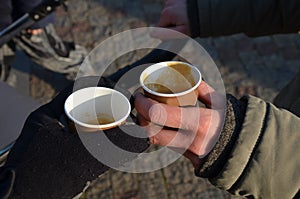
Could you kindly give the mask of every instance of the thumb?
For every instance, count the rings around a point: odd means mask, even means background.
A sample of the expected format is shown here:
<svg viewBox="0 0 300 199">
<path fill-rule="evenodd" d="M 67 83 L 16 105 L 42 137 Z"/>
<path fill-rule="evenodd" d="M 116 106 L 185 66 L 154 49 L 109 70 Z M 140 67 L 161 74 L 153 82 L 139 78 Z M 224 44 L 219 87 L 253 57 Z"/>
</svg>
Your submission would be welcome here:
<svg viewBox="0 0 300 199">
<path fill-rule="evenodd" d="M 218 92 L 208 84 L 206 82 L 202 80 L 198 88 L 197 87 L 198 93 L 198 99 L 206 105 L 207 107 L 212 108 L 222 109 L 225 108 L 226 104 L 226 95 L 222 94 Z"/>
</svg>

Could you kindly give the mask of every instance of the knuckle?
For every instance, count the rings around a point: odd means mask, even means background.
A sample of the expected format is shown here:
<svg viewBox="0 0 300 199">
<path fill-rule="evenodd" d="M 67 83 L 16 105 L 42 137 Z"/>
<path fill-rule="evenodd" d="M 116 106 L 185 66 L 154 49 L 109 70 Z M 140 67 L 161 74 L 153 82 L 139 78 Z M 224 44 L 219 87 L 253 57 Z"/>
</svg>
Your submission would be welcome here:
<svg viewBox="0 0 300 199">
<path fill-rule="evenodd" d="M 149 111 L 149 115 L 151 122 L 163 124 L 165 123 L 167 117 L 167 113 L 166 112 L 162 106 L 158 104 L 156 104 L 152 106 Z"/>
</svg>

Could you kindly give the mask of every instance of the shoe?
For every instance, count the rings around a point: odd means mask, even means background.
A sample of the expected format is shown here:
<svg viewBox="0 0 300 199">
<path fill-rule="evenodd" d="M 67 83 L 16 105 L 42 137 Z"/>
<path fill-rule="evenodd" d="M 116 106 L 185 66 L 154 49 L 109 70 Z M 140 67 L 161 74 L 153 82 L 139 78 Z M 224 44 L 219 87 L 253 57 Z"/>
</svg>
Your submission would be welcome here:
<svg viewBox="0 0 300 199">
<path fill-rule="evenodd" d="M 56 33 L 54 26 L 52 24 L 48 24 L 40 33 L 36 34 L 32 34 L 24 32 L 19 36 L 14 38 L 13 40 L 33 61 L 42 66 L 52 71 L 65 74 L 77 72 L 79 67 L 83 61 L 87 53 L 86 49 L 82 46 L 76 45 L 72 42 L 63 42 L 60 38 Z"/>
</svg>

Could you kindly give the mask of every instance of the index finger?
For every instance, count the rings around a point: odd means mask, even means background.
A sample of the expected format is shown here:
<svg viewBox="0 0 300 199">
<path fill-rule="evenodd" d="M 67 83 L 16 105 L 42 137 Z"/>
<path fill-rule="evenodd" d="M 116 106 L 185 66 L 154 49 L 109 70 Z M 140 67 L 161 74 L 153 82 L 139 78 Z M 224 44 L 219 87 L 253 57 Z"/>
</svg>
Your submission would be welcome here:
<svg viewBox="0 0 300 199">
<path fill-rule="evenodd" d="M 173 128 L 177 128 L 191 130 L 197 129 L 195 125 L 198 125 L 199 121 L 199 117 L 200 111 L 196 108 L 185 108 L 177 107 L 166 105 L 145 97 L 145 96 L 138 92 L 135 97 L 135 107 L 138 112 L 147 120 L 162 126 L 167 126 Z"/>
</svg>

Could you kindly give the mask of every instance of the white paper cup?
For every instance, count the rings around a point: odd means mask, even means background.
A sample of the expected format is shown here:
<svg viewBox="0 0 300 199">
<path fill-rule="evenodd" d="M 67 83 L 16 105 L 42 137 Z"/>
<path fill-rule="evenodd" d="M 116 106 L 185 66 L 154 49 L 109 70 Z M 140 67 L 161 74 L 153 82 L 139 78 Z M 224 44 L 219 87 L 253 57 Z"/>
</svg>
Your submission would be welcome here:
<svg viewBox="0 0 300 199">
<path fill-rule="evenodd" d="M 196 104 L 198 95 L 197 88 L 200 84 L 202 79 L 200 71 L 196 67 L 184 62 L 174 61 L 169 61 L 167 62 L 161 62 L 150 66 L 143 71 L 140 77 L 140 83 L 144 91 L 146 96 L 151 98 L 162 103 L 174 106 L 193 106 Z"/>
<path fill-rule="evenodd" d="M 115 90 L 109 88 L 103 87 L 89 87 L 87 88 L 81 89 L 71 94 L 66 100 L 64 106 L 65 112 L 68 117 L 75 125 L 77 130 L 88 132 L 93 132 L 93 131 L 110 129 L 118 126 L 124 123 L 129 115 L 131 110 L 130 104 L 127 98 L 121 93 Z"/>
</svg>

